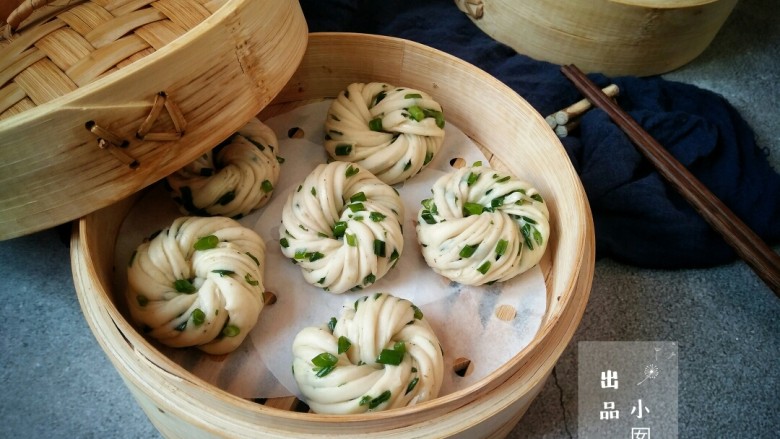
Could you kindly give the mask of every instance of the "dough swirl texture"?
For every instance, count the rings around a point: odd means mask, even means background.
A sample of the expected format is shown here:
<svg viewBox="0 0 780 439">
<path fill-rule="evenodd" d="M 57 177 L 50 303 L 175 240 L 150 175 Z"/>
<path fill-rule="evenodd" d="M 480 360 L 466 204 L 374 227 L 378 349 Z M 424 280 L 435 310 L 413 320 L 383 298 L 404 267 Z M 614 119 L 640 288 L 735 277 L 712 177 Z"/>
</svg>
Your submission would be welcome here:
<svg viewBox="0 0 780 439">
<path fill-rule="evenodd" d="M 380 279 L 395 265 L 403 250 L 402 226 L 403 206 L 398 193 L 366 170 L 355 164 L 339 161 L 318 165 L 288 198 L 283 208 L 280 232 L 280 243 L 283 254 L 299 265 L 306 281 L 334 293 L 342 293 L 350 289 L 368 286 Z"/>
<path fill-rule="evenodd" d="M 329 414 L 349 414 L 383 410 L 413 405 L 437 397 L 443 380 L 443 354 L 439 341 L 421 311 L 410 302 L 391 295 L 379 293 L 359 300 L 353 305 L 344 309 L 339 319 L 332 318 L 328 327 L 308 327 L 299 332 L 293 343 L 293 373 L 304 399 L 314 412 Z"/>
<path fill-rule="evenodd" d="M 174 199 L 186 214 L 202 216 L 211 216 L 215 215 L 239 218 L 264 205 L 270 198 L 280 173 L 280 165 L 276 155 L 277 138 L 272 130 L 257 119 L 253 119 L 224 142 L 181 169 L 167 177 L 166 181 Z"/>
<path fill-rule="evenodd" d="M 444 118 L 441 107 L 428 93 L 408 88 L 398 88 L 382 83 L 355 83 L 348 86 L 331 104 L 325 124 L 326 134 L 325 148 L 333 159 L 354 162 L 364 167 L 383 181 L 391 185 L 407 180 L 421 171 L 440 150 L 444 137 Z"/>
<path fill-rule="evenodd" d="M 210 354 L 223 354 L 233 351 L 249 333 L 256 323 L 263 308 L 265 249 L 262 239 L 253 231 L 228 218 L 222 217 L 181 217 L 151 239 L 141 244 L 131 258 L 127 272 L 128 276 L 127 300 L 132 318 L 152 337 L 169 346 L 176 347 L 195 346 Z"/>
<path fill-rule="evenodd" d="M 436 272 L 454 281 L 469 285 L 478 285 L 498 281 L 505 281 L 527 270 L 537 264 L 545 251 L 550 233 L 548 208 L 538 191 L 529 184 L 503 172 L 477 165 L 473 167 L 465 167 L 441 177 L 432 187 L 432 198 L 423 201 L 423 205 L 418 214 L 417 234 L 426 263 Z"/>
</svg>

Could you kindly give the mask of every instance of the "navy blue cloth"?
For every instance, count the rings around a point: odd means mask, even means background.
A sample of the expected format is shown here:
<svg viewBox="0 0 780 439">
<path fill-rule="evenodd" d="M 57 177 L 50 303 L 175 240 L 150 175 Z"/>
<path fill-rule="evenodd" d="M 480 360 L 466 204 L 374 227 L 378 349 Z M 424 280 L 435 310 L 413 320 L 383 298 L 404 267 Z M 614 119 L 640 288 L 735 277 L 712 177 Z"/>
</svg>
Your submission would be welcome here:
<svg viewBox="0 0 780 439">
<path fill-rule="evenodd" d="M 668 185 L 641 155 L 621 130 L 600 109 L 592 109 L 583 117 L 580 128 L 562 142 L 585 187 L 594 217 L 598 255 L 642 267 L 661 268 L 709 267 L 736 259 L 735 253 L 680 195 Z M 721 96 L 694 86 L 667 81 L 661 78 L 614 77 L 592 74 L 590 79 L 602 86 L 614 81 L 620 88 L 619 104 L 763 239 L 772 244 L 780 242 L 780 177 L 768 164 L 765 151 L 757 147 L 752 130 L 733 107 Z M 310 31 L 362 32 L 406 38 L 450 53 L 483 69 L 508 85 L 545 116 L 582 98 L 579 92 L 560 72 L 560 66 L 532 59 L 490 38 L 459 11 L 452 0 L 407 1 L 397 0 L 372 1 L 360 0 L 301 0 Z"/>
</svg>

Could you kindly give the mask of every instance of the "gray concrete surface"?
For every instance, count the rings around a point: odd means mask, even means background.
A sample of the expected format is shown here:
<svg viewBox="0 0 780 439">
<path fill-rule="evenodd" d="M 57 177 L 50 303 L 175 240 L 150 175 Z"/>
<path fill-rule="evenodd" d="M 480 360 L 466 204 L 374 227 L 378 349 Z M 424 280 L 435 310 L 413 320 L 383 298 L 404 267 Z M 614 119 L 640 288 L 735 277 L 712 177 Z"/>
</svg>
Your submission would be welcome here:
<svg viewBox="0 0 780 439">
<path fill-rule="evenodd" d="M 637 341 L 674 340 L 679 344 L 679 437 L 776 437 L 780 428 L 777 399 L 780 388 L 780 369 L 776 364 L 780 354 L 780 300 L 741 262 L 706 270 L 647 271 L 602 259 L 597 263 L 590 302 L 578 331 L 537 399 L 509 438 L 565 438 L 577 436 L 577 342 L 611 340 Z M 66 228 L 57 228 L 0 243 L 0 300 L 0 437 L 51 438 L 153 438 L 159 435 L 136 404 L 88 328 L 77 301 L 70 270 Z M 736 106 L 755 129 L 761 146 L 771 150 L 770 162 L 780 170 L 780 137 L 777 104 L 780 100 L 780 55 L 780 17 L 776 0 L 742 0 L 706 53 L 666 78 L 694 84 L 722 94 Z"/>
</svg>

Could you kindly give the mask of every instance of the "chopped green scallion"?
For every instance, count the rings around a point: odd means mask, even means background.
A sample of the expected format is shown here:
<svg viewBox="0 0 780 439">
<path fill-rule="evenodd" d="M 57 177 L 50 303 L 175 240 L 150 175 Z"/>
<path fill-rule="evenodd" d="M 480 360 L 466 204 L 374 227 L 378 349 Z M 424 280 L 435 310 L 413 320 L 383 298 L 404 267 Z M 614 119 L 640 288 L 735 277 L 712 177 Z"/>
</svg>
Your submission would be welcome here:
<svg viewBox="0 0 780 439">
<path fill-rule="evenodd" d="M 482 274 L 486 274 L 489 270 L 491 266 L 491 265 L 490 261 L 486 261 L 478 267 L 477 270 L 478 271 Z"/>
<path fill-rule="evenodd" d="M 484 211 L 484 207 L 480 204 L 467 202 L 468 203 L 464 203 L 464 216 L 474 215 L 478 215 L 482 213 Z"/>
<path fill-rule="evenodd" d="M 331 317 L 331 318 L 328 323 L 328 327 L 331 333 L 332 332 L 333 332 L 337 323 L 337 319 L 335 317 Z"/>
<path fill-rule="evenodd" d="M 199 239 L 194 245 L 194 249 L 199 251 L 212 249 L 216 247 L 219 243 L 219 238 L 214 235 L 209 235 Z"/>
<path fill-rule="evenodd" d="M 375 239 L 373 245 L 374 250 L 374 254 L 380 257 L 385 257 L 386 255 L 385 244 L 386 246 L 385 241 L 377 239 Z"/>
<path fill-rule="evenodd" d="M 195 326 L 199 326 L 205 322 L 206 316 L 204 312 L 199 308 L 197 308 L 192 311 L 191 316 L 192 321 Z"/>
<path fill-rule="evenodd" d="M 405 395 L 411 392 L 416 386 L 419 381 L 419 377 L 415 377 L 415 378 L 411 380 L 406 389 Z"/>
<path fill-rule="evenodd" d="M 417 320 L 421 320 L 423 317 L 424 316 L 422 310 L 418 307 L 416 305 L 412 305 L 412 308 L 414 312 L 414 318 Z"/>
<path fill-rule="evenodd" d="M 286 248 L 290 247 L 289 246 L 289 240 L 288 242 L 287 238 L 282 238 L 281 237 L 280 242 L 281 247 Z"/>
<path fill-rule="evenodd" d="M 221 196 L 217 202 L 218 204 L 223 206 L 228 204 L 235 199 L 236 193 L 235 195 L 235 191 L 230 191 Z"/>
<path fill-rule="evenodd" d="M 350 202 L 355 203 L 355 202 L 366 201 L 367 199 L 365 193 L 361 191 L 361 192 L 356 193 L 350 197 Z"/>
<path fill-rule="evenodd" d="M 422 99 L 422 95 L 418 93 L 412 93 L 404 95 L 404 99 Z"/>
<path fill-rule="evenodd" d="M 351 346 L 351 342 L 348 338 L 344 336 L 340 336 L 338 340 L 338 354 L 341 354 L 347 352 Z"/>
<path fill-rule="evenodd" d="M 391 365 L 397 366 L 402 362 L 405 352 L 405 351 L 401 352 L 391 349 L 383 349 L 378 356 L 375 361 L 380 364 Z"/>
<path fill-rule="evenodd" d="M 379 132 L 383 131 L 383 124 L 382 119 L 380 116 L 369 121 L 368 126 L 371 131 L 375 131 Z"/>
<path fill-rule="evenodd" d="M 357 212 L 364 211 L 366 210 L 364 205 L 362 203 L 358 202 L 359 203 L 355 203 L 348 205 L 349 209 L 353 212 Z"/>
<path fill-rule="evenodd" d="M 334 355 L 328 352 L 324 352 L 311 359 L 312 364 L 315 366 L 313 369 L 316 373 L 316 377 L 323 377 L 330 373 L 335 367 L 339 359 Z"/>
<path fill-rule="evenodd" d="M 424 110 L 423 112 L 422 108 L 416 105 L 413 105 L 408 108 L 409 116 L 412 119 L 418 122 L 422 121 L 425 117 Z"/>
<path fill-rule="evenodd" d="M 387 216 L 379 212 L 372 212 L 369 214 L 369 218 L 374 222 L 379 222 L 383 221 L 386 217 Z"/>
<path fill-rule="evenodd" d="M 426 117 L 433 117 L 435 120 L 436 125 L 441 129 L 443 129 L 445 125 L 445 120 L 442 112 L 440 111 L 429 109 L 424 109 L 424 113 Z"/>
<path fill-rule="evenodd" d="M 357 246 L 357 239 L 356 235 L 347 233 L 346 235 L 345 233 L 345 238 L 348 245 L 353 247 Z"/>
<path fill-rule="evenodd" d="M 532 239 L 531 234 L 532 226 L 529 224 L 524 224 L 521 228 L 521 232 L 524 238 L 525 243 L 529 250 L 533 250 L 534 248 Z"/>
<path fill-rule="evenodd" d="M 196 289 L 189 280 L 185 279 L 177 279 L 173 285 L 176 291 L 180 293 L 190 294 L 195 293 Z"/>
<path fill-rule="evenodd" d="M 467 185 L 470 186 L 471 186 L 479 179 L 480 175 L 481 174 L 471 172 L 467 178 Z"/>
<path fill-rule="evenodd" d="M 354 167 L 351 165 L 349 165 L 345 172 L 345 176 L 348 178 L 355 175 L 359 172 L 359 169 Z"/>
<path fill-rule="evenodd" d="M 259 285 L 259 281 L 254 279 L 249 273 L 247 273 L 244 278 L 247 283 L 253 286 L 257 286 Z"/>
<path fill-rule="evenodd" d="M 266 178 L 261 184 L 261 188 L 265 193 L 269 193 L 273 191 L 274 187 L 272 183 L 268 180 Z"/>
<path fill-rule="evenodd" d="M 383 403 L 387 401 L 391 398 L 392 394 L 390 390 L 386 390 L 381 394 L 378 397 L 371 399 L 369 403 L 368 402 L 369 409 L 374 409 L 381 405 Z"/>
<path fill-rule="evenodd" d="M 230 337 L 234 337 L 240 334 L 240 328 L 234 325 L 226 325 L 223 329 L 221 333 L 223 336 Z"/>
<path fill-rule="evenodd" d="M 344 221 L 339 221 L 334 224 L 333 231 L 333 233 L 334 237 L 339 238 L 343 236 L 347 228 L 347 223 Z"/>
<path fill-rule="evenodd" d="M 251 258 L 255 263 L 258 266 L 260 266 L 260 262 L 252 253 L 248 252 L 244 253 Z"/>
<path fill-rule="evenodd" d="M 225 269 L 216 269 L 211 271 L 213 272 L 212 273 L 218 274 L 221 277 L 225 277 L 223 276 L 234 274 L 234 271 L 229 270 Z"/>
<path fill-rule="evenodd" d="M 505 253 L 508 246 L 508 241 L 503 239 L 501 239 L 497 244 L 495 249 L 496 255 L 496 259 L 500 258 Z"/>
<path fill-rule="evenodd" d="M 479 244 L 476 244 L 472 245 L 465 245 L 460 252 L 459 255 L 462 258 L 467 258 L 473 255 L 476 250 L 479 246 Z"/>
<path fill-rule="evenodd" d="M 352 145 L 350 144 L 340 144 L 335 147 L 335 155 L 340 156 L 349 156 L 352 150 Z"/>
</svg>

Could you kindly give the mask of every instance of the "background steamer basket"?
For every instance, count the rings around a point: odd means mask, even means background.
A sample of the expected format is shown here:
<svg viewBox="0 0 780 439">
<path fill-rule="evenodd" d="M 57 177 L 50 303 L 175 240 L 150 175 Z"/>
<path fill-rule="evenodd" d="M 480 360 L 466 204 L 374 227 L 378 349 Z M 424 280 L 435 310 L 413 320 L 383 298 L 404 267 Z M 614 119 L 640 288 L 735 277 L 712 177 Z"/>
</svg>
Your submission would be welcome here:
<svg viewBox="0 0 780 439">
<path fill-rule="evenodd" d="M 599 72 L 609 75 L 628 75 L 647 76 L 669 72 L 691 61 L 703 52 L 712 41 L 738 1 L 736 0 L 454 0 L 458 7 L 468 15 L 476 25 L 493 38 L 532 58 L 560 64 L 575 64 L 586 72 Z"/>
<path fill-rule="evenodd" d="M 577 327 L 586 306 L 594 271 L 594 238 L 592 220 L 584 190 L 556 136 L 527 102 L 493 77 L 465 62 L 425 46 L 394 38 L 353 34 L 310 34 L 306 55 L 293 77 L 269 107 L 261 113 L 261 119 L 312 100 L 333 97 L 350 82 L 382 81 L 428 91 L 443 105 L 448 122 L 454 124 L 483 147 L 493 167 L 511 169 L 533 183 L 545 197 L 551 212 L 552 236 L 542 263 L 548 297 L 548 310 L 538 334 L 529 346 L 500 368 L 471 387 L 413 407 L 361 415 L 336 416 L 297 412 L 291 399 L 269 400 L 264 405 L 242 399 L 209 385 L 164 356 L 139 334 L 118 310 L 115 300 L 123 300 L 121 292 L 111 291 L 115 240 L 120 224 L 138 197 L 131 197 L 82 218 L 71 239 L 72 265 L 79 301 L 93 333 L 151 421 L 167 437 L 322 437 L 362 438 L 367 437 L 504 437 L 515 425 L 540 390 Z"/>
<path fill-rule="evenodd" d="M 91 0 L 70 2 L 68 6 L 42 6 L 7 39 L 0 39 L 0 239 L 7 239 L 70 221 L 124 198 L 180 168 L 236 131 L 272 100 L 293 73 L 304 52 L 309 31 L 297 0 Z"/>
</svg>

